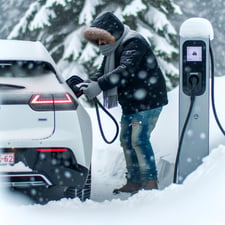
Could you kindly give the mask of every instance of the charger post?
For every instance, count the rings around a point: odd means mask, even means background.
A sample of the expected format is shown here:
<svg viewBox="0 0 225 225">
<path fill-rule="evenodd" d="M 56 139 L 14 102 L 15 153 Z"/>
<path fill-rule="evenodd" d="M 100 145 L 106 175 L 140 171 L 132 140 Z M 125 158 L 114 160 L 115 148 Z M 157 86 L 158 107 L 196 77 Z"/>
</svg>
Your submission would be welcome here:
<svg viewBox="0 0 225 225">
<path fill-rule="evenodd" d="M 182 183 L 186 177 L 202 163 L 202 159 L 209 154 L 209 99 L 210 61 L 209 46 L 210 48 L 210 39 L 213 39 L 213 30 L 211 24 L 208 20 L 201 18 L 190 18 L 183 23 L 180 28 L 179 38 L 180 44 L 180 58 L 179 69 L 180 73 L 179 82 L 179 138 L 180 142 L 176 160 L 174 182 L 177 183 Z"/>
</svg>

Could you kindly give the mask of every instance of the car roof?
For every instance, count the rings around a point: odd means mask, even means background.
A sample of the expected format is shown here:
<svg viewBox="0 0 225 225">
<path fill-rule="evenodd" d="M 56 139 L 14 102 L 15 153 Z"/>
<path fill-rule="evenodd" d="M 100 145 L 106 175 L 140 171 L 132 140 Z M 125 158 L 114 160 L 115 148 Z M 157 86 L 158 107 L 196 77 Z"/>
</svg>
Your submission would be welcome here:
<svg viewBox="0 0 225 225">
<path fill-rule="evenodd" d="M 38 41 L 33 41 L 13 40 L 1 40 L 0 38 L 0 60 L 31 60 L 49 62 L 56 70 L 56 66 L 54 61 L 49 53 L 42 43 Z"/>
</svg>

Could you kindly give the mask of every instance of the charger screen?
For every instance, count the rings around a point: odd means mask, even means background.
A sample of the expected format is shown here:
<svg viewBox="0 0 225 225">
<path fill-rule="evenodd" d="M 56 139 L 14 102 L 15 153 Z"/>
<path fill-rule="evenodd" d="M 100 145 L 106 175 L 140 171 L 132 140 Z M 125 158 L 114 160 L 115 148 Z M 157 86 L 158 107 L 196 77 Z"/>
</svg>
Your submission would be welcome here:
<svg viewBox="0 0 225 225">
<path fill-rule="evenodd" d="M 202 60 L 202 47 L 200 46 L 187 46 L 187 61 L 190 62 L 201 62 Z"/>
</svg>

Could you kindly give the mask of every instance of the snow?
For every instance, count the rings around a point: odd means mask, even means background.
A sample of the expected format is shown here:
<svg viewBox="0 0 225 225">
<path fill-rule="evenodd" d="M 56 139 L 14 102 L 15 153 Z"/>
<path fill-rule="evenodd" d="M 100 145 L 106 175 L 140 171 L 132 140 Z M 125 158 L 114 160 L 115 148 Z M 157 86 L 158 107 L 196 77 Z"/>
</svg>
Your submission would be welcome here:
<svg viewBox="0 0 225 225">
<path fill-rule="evenodd" d="M 9 33 L 8 39 L 13 39 L 19 35 L 19 32 L 25 32 L 28 25 L 28 23 L 27 19 L 31 13 L 32 14 L 33 14 L 37 12 L 38 10 L 38 4 L 39 3 L 35 2 L 31 4 L 29 8 L 26 12 L 24 16 L 24 17 L 21 18 L 19 22 L 13 29 L 10 34 Z"/>
<path fill-rule="evenodd" d="M 51 10 L 49 8 L 48 1 L 46 5 L 42 6 L 36 14 L 33 20 L 30 25 L 30 30 L 33 30 L 43 28 L 45 26 L 50 26 L 49 18 L 54 18 L 56 17 L 55 13 Z"/>
<path fill-rule="evenodd" d="M 138 225 L 136 224 L 147 225 L 151 224 L 164 225 L 223 225 L 225 220 L 224 207 L 225 209 L 225 172 L 224 168 L 225 162 L 225 138 L 219 131 L 211 111 L 210 128 L 210 155 L 203 159 L 203 164 L 187 177 L 183 184 L 171 184 L 158 190 L 148 191 L 142 190 L 137 194 L 130 197 L 126 194 L 116 195 L 111 194 L 113 189 L 122 185 L 125 181 L 124 177 L 125 167 L 123 155 L 118 138 L 114 144 L 110 145 L 105 144 L 100 135 L 97 125 L 95 113 L 93 109 L 87 109 L 92 119 L 94 132 L 93 173 L 93 186 L 91 199 L 83 203 L 76 199 L 65 199 L 50 202 L 46 205 L 30 205 L 28 201 L 21 200 L 21 196 L 10 195 L 0 191 L 0 202 L 1 214 L 0 225 L 9 225 L 13 224 L 22 225 L 37 225 L 41 224 L 45 225 L 50 224 L 59 225 L 63 224 L 68 225 L 104 225 Z M 177 148 L 178 126 L 178 87 L 169 93 L 169 104 L 164 107 L 157 125 L 152 135 L 152 141 L 157 160 L 162 158 L 168 162 L 173 162 L 174 160 Z M 223 91 L 225 83 L 225 77 L 219 77 L 215 79 L 215 92 L 217 111 L 222 124 L 225 125 L 225 118 L 223 114 L 224 106 Z M 112 137 L 115 131 L 112 125 L 106 117 L 102 115 L 104 129 L 108 138 Z M 119 107 L 111 110 L 112 114 L 119 120 L 121 111 Z"/>
<path fill-rule="evenodd" d="M 166 29 L 170 34 L 176 35 L 177 32 L 176 31 L 170 22 L 167 20 L 166 15 L 161 12 L 156 8 L 152 6 L 150 6 L 148 11 L 145 15 L 145 18 L 148 22 L 154 26 L 156 30 L 164 31 L 162 30 Z"/>
<path fill-rule="evenodd" d="M 62 5 L 64 8 L 66 5 L 66 1 L 64 0 L 57 0 L 51 1 L 53 0 L 48 0 L 46 3 L 46 8 L 50 8 L 53 7 L 54 3 L 56 5 Z"/>
<path fill-rule="evenodd" d="M 166 61 L 161 57 L 158 57 L 157 59 L 163 73 L 164 74 L 172 74 L 174 77 L 177 73 L 178 75 L 178 71 L 177 67 L 174 66 L 176 65 L 171 64 Z M 166 76 L 165 78 L 167 87 L 170 89 L 173 89 L 172 85 L 168 77 Z"/>
<path fill-rule="evenodd" d="M 175 66 L 174 57 L 177 53 L 174 41 L 177 34 L 175 28 L 169 20 L 170 14 L 181 13 L 178 5 L 170 1 L 162 2 L 162 4 L 151 4 L 153 2 L 137 0 L 128 1 L 128 5 L 126 1 L 114 1 L 92 0 L 79 1 L 65 0 L 46 0 L 44 1 L 36 1 L 31 4 L 29 8 L 21 17 L 17 25 L 12 28 L 8 36 L 9 39 L 32 39 L 37 39 L 44 43 L 54 58 L 59 62 L 60 66 L 65 73 L 70 74 L 79 72 L 81 76 L 85 73 L 92 73 L 91 69 L 87 69 L 90 61 L 94 61 L 94 67 L 96 67 L 98 60 L 99 51 L 94 48 L 89 46 L 83 41 L 82 34 L 82 30 L 85 26 L 89 26 L 98 13 L 102 11 L 114 11 L 116 16 L 123 22 L 129 22 L 130 15 L 133 21 L 135 21 L 136 27 L 141 31 L 153 48 L 157 56 L 163 61 L 160 66 L 165 73 L 168 85 L 172 86 L 172 78 L 178 75 Z M 71 20 L 67 20 L 63 21 L 66 15 L 73 15 Z M 57 11 L 59 10 L 64 16 L 58 16 Z M 145 29 L 140 29 L 141 24 Z M 167 64 L 170 68 L 166 68 Z"/>
<path fill-rule="evenodd" d="M 172 56 L 173 54 L 178 53 L 178 50 L 174 47 L 169 44 L 168 41 L 167 41 L 163 38 L 159 36 L 155 35 L 156 36 L 152 37 L 152 43 L 153 43 L 155 47 L 155 51 L 157 52 L 166 53 L 168 56 Z M 162 48 L 164 51 L 162 52 Z"/>
<path fill-rule="evenodd" d="M 20 162 L 13 165 L 14 166 L 10 165 L 4 166 L 2 168 L 0 165 L 0 171 L 3 172 L 31 172 L 32 170 L 32 169 L 26 166 L 25 165 L 24 163 Z"/>
<path fill-rule="evenodd" d="M 79 24 L 90 24 L 93 20 L 94 14 L 95 16 L 96 11 L 95 7 L 98 6 L 100 6 L 102 4 L 102 0 L 85 0 L 85 3 L 79 18 Z"/>
<path fill-rule="evenodd" d="M 213 40 L 214 36 L 214 33 L 212 25 L 208 19 L 195 17 L 194 18 L 190 18 L 184 21 L 180 28 L 180 36 L 185 37 L 192 37 L 190 38 L 197 37 L 201 37 L 210 38 L 210 40 Z"/>
<path fill-rule="evenodd" d="M 137 16 L 138 13 L 142 11 L 146 10 L 147 6 L 146 8 L 146 5 L 143 4 L 141 0 L 134 0 L 131 4 L 127 5 L 124 10 L 123 13 L 124 16 L 131 16 L 129 15 Z"/>
<path fill-rule="evenodd" d="M 72 60 L 77 59 L 79 55 L 82 51 L 82 45 L 80 41 L 80 40 L 82 37 L 82 33 L 79 28 L 78 30 L 76 30 L 66 37 L 65 41 L 64 42 L 65 46 L 65 50 L 62 58 L 64 59 L 69 58 L 72 56 Z M 73 47 L 76 46 L 76 48 Z"/>
</svg>

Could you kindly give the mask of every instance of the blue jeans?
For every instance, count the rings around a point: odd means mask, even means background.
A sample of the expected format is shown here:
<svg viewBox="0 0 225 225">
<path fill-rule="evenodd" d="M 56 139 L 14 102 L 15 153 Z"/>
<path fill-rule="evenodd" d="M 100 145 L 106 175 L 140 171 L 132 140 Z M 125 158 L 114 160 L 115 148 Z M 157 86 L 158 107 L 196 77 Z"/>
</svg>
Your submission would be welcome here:
<svg viewBox="0 0 225 225">
<path fill-rule="evenodd" d="M 121 125 L 120 140 L 124 153 L 126 162 L 127 174 L 127 179 L 134 183 L 140 183 L 146 180 L 157 180 L 157 172 L 154 153 L 150 141 L 150 135 L 155 126 L 161 111 L 162 107 L 150 110 L 143 111 L 133 114 L 126 115 L 122 115 L 121 120 Z"/>
</svg>

